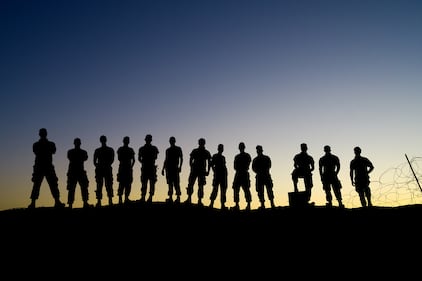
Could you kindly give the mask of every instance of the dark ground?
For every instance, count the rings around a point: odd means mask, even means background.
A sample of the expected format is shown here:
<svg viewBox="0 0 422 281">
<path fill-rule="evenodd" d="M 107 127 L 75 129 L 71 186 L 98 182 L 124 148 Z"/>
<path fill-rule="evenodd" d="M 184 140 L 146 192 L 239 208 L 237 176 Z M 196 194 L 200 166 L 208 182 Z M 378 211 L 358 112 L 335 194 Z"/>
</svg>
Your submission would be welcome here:
<svg viewBox="0 0 422 281">
<path fill-rule="evenodd" d="M 53 277 L 68 278 L 110 278 L 123 280 L 135 277 L 139 279 L 192 279 L 196 280 L 259 279 L 345 279 L 379 279 L 399 277 L 403 281 L 420 275 L 421 262 L 420 223 L 422 212 L 422 205 L 345 209 L 318 207 L 279 207 L 274 209 L 243 211 L 225 211 L 204 207 L 168 204 L 157 202 L 147 205 L 135 203 L 130 205 L 85 209 L 69 209 L 37 208 L 33 210 L 19 209 L 0 211 L 3 272 L 9 272 L 15 279 Z"/>
</svg>

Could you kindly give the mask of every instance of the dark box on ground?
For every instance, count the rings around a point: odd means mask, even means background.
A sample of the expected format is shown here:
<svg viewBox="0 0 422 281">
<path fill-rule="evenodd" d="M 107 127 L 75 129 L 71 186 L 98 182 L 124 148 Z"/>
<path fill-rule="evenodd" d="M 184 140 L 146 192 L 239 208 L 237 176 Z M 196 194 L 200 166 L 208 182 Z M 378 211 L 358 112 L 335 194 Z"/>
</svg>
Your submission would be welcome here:
<svg viewBox="0 0 422 281">
<path fill-rule="evenodd" d="M 290 192 L 288 193 L 289 205 L 292 207 L 303 207 L 308 205 L 307 196 L 306 192 L 304 191 L 300 191 L 296 192 Z"/>
</svg>

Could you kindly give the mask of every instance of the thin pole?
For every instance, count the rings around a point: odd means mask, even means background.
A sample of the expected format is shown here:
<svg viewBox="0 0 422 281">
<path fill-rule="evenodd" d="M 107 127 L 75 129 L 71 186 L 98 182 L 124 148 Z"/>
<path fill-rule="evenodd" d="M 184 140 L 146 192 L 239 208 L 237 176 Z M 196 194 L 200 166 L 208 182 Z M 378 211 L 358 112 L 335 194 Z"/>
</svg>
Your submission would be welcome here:
<svg viewBox="0 0 422 281">
<path fill-rule="evenodd" d="M 422 189 L 420 185 L 417 177 L 409 160 L 408 156 L 405 154 L 405 156 L 407 160 L 413 174 L 420 189 L 422 192 Z"/>
</svg>

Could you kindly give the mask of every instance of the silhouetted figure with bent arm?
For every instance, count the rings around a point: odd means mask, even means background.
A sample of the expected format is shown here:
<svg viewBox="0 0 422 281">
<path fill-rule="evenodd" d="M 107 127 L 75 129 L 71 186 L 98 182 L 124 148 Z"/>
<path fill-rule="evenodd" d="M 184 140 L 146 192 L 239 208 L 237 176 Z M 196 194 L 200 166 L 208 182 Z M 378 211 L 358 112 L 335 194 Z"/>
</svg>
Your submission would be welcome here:
<svg viewBox="0 0 422 281">
<path fill-rule="evenodd" d="M 96 207 L 101 207 L 102 203 L 101 203 L 103 196 L 103 185 L 105 185 L 109 206 L 113 205 L 113 201 L 112 199 L 114 195 L 113 186 L 113 176 L 112 165 L 114 161 L 115 155 L 114 149 L 108 146 L 107 145 L 107 140 L 106 136 L 102 135 L 100 139 L 101 146 L 94 151 L 93 161 L 95 168 L 95 177 L 97 186 L 96 191 L 96 196 L 97 202 Z"/>
<path fill-rule="evenodd" d="M 355 158 L 351 160 L 350 165 L 350 176 L 351 182 L 359 196 L 362 207 L 372 207 L 370 184 L 370 179 L 369 174 L 373 171 L 374 167 L 371 161 L 367 158 L 361 156 L 361 147 L 354 147 Z"/>
<path fill-rule="evenodd" d="M 332 190 L 338 203 L 339 207 L 343 208 L 341 189 L 342 187 L 341 183 L 338 177 L 338 174 L 340 170 L 340 162 L 339 158 L 331 153 L 331 148 L 329 145 L 325 145 L 324 148 L 325 155 L 319 159 L 319 172 L 321 179 L 323 189 L 326 195 L 326 207 L 332 207 L 332 195 L 331 190 Z"/>
<path fill-rule="evenodd" d="M 256 190 L 260 203 L 260 209 L 265 209 L 265 190 L 267 191 L 267 195 L 269 200 L 270 200 L 271 208 L 275 208 L 274 200 L 273 187 L 273 183 L 270 171 L 272 164 L 271 160 L 269 156 L 263 154 L 263 148 L 261 145 L 257 145 L 256 148 L 257 156 L 253 159 L 252 164 L 252 169 L 256 174 Z"/>
<path fill-rule="evenodd" d="M 32 178 L 33 184 L 32 191 L 30 196 L 31 202 L 28 208 L 32 209 L 36 207 L 36 201 L 39 197 L 41 184 L 45 177 L 50 188 L 50 191 L 55 201 L 55 207 L 60 208 L 66 205 L 60 201 L 60 192 L 58 188 L 58 180 L 53 163 L 53 156 L 56 152 L 56 146 L 54 142 L 48 140 L 47 135 L 47 130 L 44 128 L 39 129 L 39 130 L 39 135 L 40 139 L 33 144 L 33 151 L 35 155 L 35 162 L 33 167 L 33 171 Z"/>
<path fill-rule="evenodd" d="M 239 142 L 238 148 L 240 152 L 235 156 L 234 161 L 234 167 L 235 173 L 233 183 L 232 185 L 233 189 L 233 193 L 235 205 L 233 208 L 235 210 L 239 210 L 240 192 L 241 187 L 244 193 L 245 199 L 247 203 L 246 210 L 250 210 L 250 204 L 252 200 L 250 188 L 251 185 L 250 180 L 249 168 L 252 161 L 250 154 L 245 152 L 245 145 L 243 142 Z"/>
<path fill-rule="evenodd" d="M 197 179 L 198 185 L 198 205 L 203 206 L 202 200 L 204 196 L 204 187 L 206 183 L 206 175 L 208 177 L 211 166 L 211 155 L 209 151 L 205 147 L 206 142 L 204 138 L 200 138 L 198 141 L 198 147 L 192 150 L 190 154 L 190 158 L 189 162 L 190 166 L 190 173 L 188 178 L 188 182 L 187 193 L 188 197 L 185 203 L 189 204 L 193 201 L 191 199 L 195 182 Z"/>
<path fill-rule="evenodd" d="M 220 199 L 221 209 L 226 209 L 225 203 L 226 203 L 227 184 L 228 170 L 227 172 L 226 161 L 225 157 L 223 154 L 224 148 L 224 144 L 218 144 L 218 152 L 213 155 L 211 161 L 211 166 L 213 173 L 212 191 L 210 195 L 210 203 L 209 207 L 214 207 L 214 202 L 217 197 L 218 191 L 220 187 Z"/>
<path fill-rule="evenodd" d="M 140 201 L 141 203 L 145 202 L 147 192 L 148 184 L 149 182 L 149 196 L 147 202 L 152 202 L 153 197 L 155 193 L 155 185 L 157 181 L 157 166 L 155 162 L 158 156 L 159 152 L 158 148 L 152 144 L 152 135 L 147 134 L 145 138 L 145 144 L 139 148 L 138 155 L 138 159 L 141 164 L 141 197 Z"/>
<path fill-rule="evenodd" d="M 307 202 L 309 202 L 311 197 L 311 191 L 313 186 L 312 173 L 314 171 L 315 165 L 313 157 L 308 154 L 307 151 L 308 149 L 307 144 L 303 143 L 300 146 L 301 152 L 295 155 L 293 159 L 294 163 L 294 169 L 291 175 L 294 187 L 294 191 L 298 193 L 298 179 L 303 177 L 304 182 Z"/>
<path fill-rule="evenodd" d="M 84 163 L 88 160 L 88 155 L 87 151 L 81 148 L 81 138 L 74 138 L 74 148 L 68 150 L 67 155 L 69 162 L 67 175 L 68 205 L 69 208 L 72 209 L 75 198 L 75 192 L 77 184 L 79 183 L 83 202 L 83 208 L 87 208 L 92 206 L 88 203 L 89 199 L 89 192 L 88 188 L 89 186 L 89 182 L 86 171 L 84 167 Z"/>
<path fill-rule="evenodd" d="M 183 162 L 183 153 L 181 147 L 176 145 L 176 139 L 173 135 L 169 139 L 170 147 L 167 148 L 165 152 L 165 157 L 162 170 L 161 172 L 163 176 L 165 175 L 168 188 L 168 198 L 165 200 L 170 203 L 174 202 L 173 201 L 173 192 L 176 196 L 175 203 L 180 203 L 181 192 L 180 183 L 180 173 L 182 168 Z"/>
<path fill-rule="evenodd" d="M 126 203 L 130 203 L 131 200 L 129 198 L 131 192 L 133 179 L 133 167 L 135 163 L 135 152 L 133 148 L 129 146 L 130 139 L 127 135 L 123 139 L 123 145 L 117 149 L 117 153 L 119 165 L 117 176 L 117 180 L 119 183 L 118 190 L 119 204 Z M 124 201 L 122 200 L 124 196 Z"/>
</svg>

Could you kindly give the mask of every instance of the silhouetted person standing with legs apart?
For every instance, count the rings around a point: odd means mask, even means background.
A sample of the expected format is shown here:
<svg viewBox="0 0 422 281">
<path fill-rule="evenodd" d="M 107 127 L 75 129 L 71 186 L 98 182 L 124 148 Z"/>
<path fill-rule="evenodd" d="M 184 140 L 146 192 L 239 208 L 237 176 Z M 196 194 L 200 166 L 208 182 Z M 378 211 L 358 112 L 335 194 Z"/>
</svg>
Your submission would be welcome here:
<svg viewBox="0 0 422 281">
<path fill-rule="evenodd" d="M 324 148 L 325 155 L 319 159 L 319 172 L 321 179 L 322 185 L 326 195 L 326 202 L 327 200 L 326 206 L 331 207 L 332 205 L 332 199 L 331 188 L 338 202 L 339 207 L 343 208 L 341 189 L 342 187 L 340 180 L 338 178 L 338 174 L 340 170 L 340 161 L 337 156 L 332 154 L 330 146 L 326 145 Z"/>
<path fill-rule="evenodd" d="M 65 204 L 60 201 L 60 193 L 58 187 L 58 180 L 53 163 L 53 156 L 56 152 L 56 148 L 55 143 L 48 140 L 47 137 L 47 131 L 44 127 L 39 130 L 39 135 L 40 139 L 33 144 L 33 151 L 35 155 L 35 162 L 33 168 L 33 172 L 32 177 L 33 185 L 31 195 L 31 204 L 27 207 L 31 209 L 36 207 L 36 201 L 39 197 L 41 184 L 45 177 L 50 188 L 50 191 L 55 201 L 55 207 L 58 208 L 64 207 Z"/>
<path fill-rule="evenodd" d="M 192 150 L 190 157 L 190 173 L 188 178 L 188 182 L 187 193 L 188 197 L 185 203 L 191 204 L 191 198 L 193 193 L 193 189 L 196 179 L 198 182 L 198 205 L 201 206 L 203 205 L 202 200 L 204 196 L 204 187 L 206 183 L 206 175 L 208 177 L 211 166 L 211 155 L 209 151 L 205 147 L 206 142 L 204 138 L 200 138 L 198 141 L 198 147 Z"/>
<path fill-rule="evenodd" d="M 307 152 L 308 149 L 307 144 L 304 143 L 300 144 L 301 152 L 295 155 L 293 159 L 294 163 L 294 169 L 292 173 L 292 179 L 294 186 L 294 191 L 298 193 L 298 179 L 303 178 L 304 180 L 305 190 L 307 198 L 307 202 L 309 202 L 311 197 L 311 191 L 313 186 L 312 173 L 315 167 L 314 164 L 314 159 Z"/>
<path fill-rule="evenodd" d="M 270 169 L 272 165 L 271 160 L 269 156 L 263 154 L 263 149 L 261 145 L 257 145 L 256 148 L 257 156 L 253 159 L 252 164 L 252 169 L 256 174 L 256 190 L 260 203 L 260 209 L 265 209 L 265 190 L 266 188 L 268 198 L 271 204 L 271 208 L 275 207 L 274 203 L 273 184 L 272 178 L 270 173 Z"/>
<path fill-rule="evenodd" d="M 165 158 L 162 169 L 161 174 L 166 176 L 166 181 L 168 185 L 168 197 L 166 201 L 170 203 L 173 202 L 173 193 L 176 193 L 176 198 L 175 203 L 180 203 L 181 190 L 180 185 L 180 173 L 182 168 L 183 160 L 183 153 L 181 147 L 177 146 L 175 137 L 171 136 L 169 139 L 170 147 L 166 149 L 165 154 Z"/>
<path fill-rule="evenodd" d="M 351 160 L 350 165 L 350 176 L 351 182 L 359 196 L 362 207 L 368 207 L 372 206 L 371 195 L 371 191 L 369 186 L 370 182 L 369 174 L 373 171 L 374 167 L 369 159 L 361 156 L 361 147 L 354 147 L 355 158 Z"/>
<path fill-rule="evenodd" d="M 100 139 L 101 146 L 94 151 L 93 161 L 95 168 L 95 177 L 97 185 L 96 191 L 97 207 L 101 207 L 101 202 L 103 195 L 102 190 L 104 184 L 106 191 L 108 198 L 108 202 L 110 206 L 113 205 L 112 199 L 114 195 L 113 188 L 113 180 L 112 165 L 114 161 L 115 155 L 114 149 L 108 146 L 107 145 L 107 140 L 106 136 L 102 135 Z"/>
<path fill-rule="evenodd" d="M 133 179 L 133 167 L 135 163 L 135 152 L 133 148 L 129 147 L 130 139 L 127 135 L 123 139 L 123 145 L 118 148 L 117 152 L 119 163 L 118 173 L 117 176 L 117 180 L 119 183 L 118 190 L 119 204 L 123 204 L 123 195 L 124 197 L 124 203 L 129 203 L 130 201 L 129 197 L 131 192 L 132 185 Z"/>
<path fill-rule="evenodd" d="M 141 164 L 141 197 L 140 202 L 145 202 L 145 199 L 147 191 L 148 183 L 150 188 L 149 191 L 149 196 L 147 202 L 152 202 L 153 197 L 155 192 L 155 186 L 157 179 L 157 167 L 155 163 L 158 156 L 159 152 L 158 148 L 152 144 L 152 135 L 147 134 L 145 138 L 145 145 L 139 148 L 138 159 Z"/>
<path fill-rule="evenodd" d="M 210 203 L 209 207 L 214 207 L 214 202 L 217 196 L 220 187 L 220 197 L 221 209 L 226 209 L 225 202 L 226 204 L 227 182 L 227 173 L 226 160 L 223 154 L 224 148 L 224 144 L 218 144 L 218 152 L 213 155 L 211 162 L 211 167 L 213 171 L 213 178 L 212 187 L 213 185 L 212 191 L 210 195 Z"/>
<path fill-rule="evenodd" d="M 88 155 L 87 151 L 81 148 L 81 142 L 80 138 L 74 138 L 74 148 L 70 149 L 67 153 L 67 157 L 69 161 L 67 176 L 68 204 L 69 208 L 72 208 L 75 198 L 75 192 L 77 184 L 79 183 L 83 202 L 83 207 L 86 208 L 92 206 L 88 203 L 89 197 L 89 192 L 88 190 L 89 182 L 86 171 L 84 167 L 84 162 L 88 160 Z"/>
<path fill-rule="evenodd" d="M 249 168 L 252 160 L 250 154 L 245 152 L 245 145 L 243 142 L 239 142 L 238 148 L 240 152 L 235 156 L 234 161 L 234 167 L 235 173 L 232 188 L 233 186 L 234 198 L 235 205 L 233 210 L 239 210 L 239 204 L 240 198 L 239 199 L 240 192 L 241 187 L 244 193 L 245 199 L 247 203 L 246 210 L 250 210 L 250 204 L 252 200 L 250 188 L 251 185 L 250 180 Z"/>
</svg>

